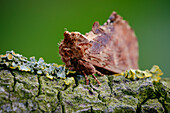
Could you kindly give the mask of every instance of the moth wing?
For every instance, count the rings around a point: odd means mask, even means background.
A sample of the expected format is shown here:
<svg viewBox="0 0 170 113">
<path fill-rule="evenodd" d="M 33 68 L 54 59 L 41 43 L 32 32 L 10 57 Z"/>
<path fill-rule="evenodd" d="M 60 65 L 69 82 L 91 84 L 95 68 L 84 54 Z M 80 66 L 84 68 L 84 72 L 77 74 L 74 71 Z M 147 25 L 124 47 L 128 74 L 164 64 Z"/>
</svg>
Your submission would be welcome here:
<svg viewBox="0 0 170 113">
<path fill-rule="evenodd" d="M 109 71 L 112 73 L 120 73 L 123 71 L 130 69 L 137 69 L 138 67 L 138 44 L 137 39 L 132 29 L 125 20 L 124 20 L 118 15 L 114 12 L 113 12 L 110 17 L 104 25 L 100 26 L 98 22 L 95 22 L 93 25 L 92 31 L 86 34 L 87 37 L 92 45 L 93 46 L 87 50 L 89 51 L 86 51 L 86 55 L 87 59 L 85 59 L 96 67 L 96 69 L 103 69 L 103 73 Z"/>
</svg>

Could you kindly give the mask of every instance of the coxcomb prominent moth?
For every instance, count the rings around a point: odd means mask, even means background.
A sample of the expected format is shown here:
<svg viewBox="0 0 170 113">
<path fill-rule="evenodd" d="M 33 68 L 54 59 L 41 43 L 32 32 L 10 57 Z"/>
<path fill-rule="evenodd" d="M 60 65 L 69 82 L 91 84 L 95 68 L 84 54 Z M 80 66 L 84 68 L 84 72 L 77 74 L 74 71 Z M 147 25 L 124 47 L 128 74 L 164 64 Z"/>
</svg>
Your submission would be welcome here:
<svg viewBox="0 0 170 113">
<path fill-rule="evenodd" d="M 59 47 L 59 52 L 62 58 L 62 61 L 65 62 L 66 66 L 67 67 L 72 70 L 79 72 L 85 76 L 86 80 L 86 85 L 89 82 L 87 78 L 87 75 L 93 75 L 94 78 L 98 83 L 100 86 L 100 82 L 97 79 L 94 74 L 97 73 L 100 75 L 109 74 L 121 73 L 123 71 L 130 69 L 137 69 L 138 67 L 138 43 L 136 37 L 132 28 L 128 25 L 127 21 L 123 20 L 116 12 L 113 12 L 107 21 L 101 26 L 100 27 L 99 22 L 95 22 L 93 25 L 92 30 L 84 35 L 78 32 L 71 32 L 65 31 L 64 34 L 64 39 L 61 43 Z"/>
</svg>

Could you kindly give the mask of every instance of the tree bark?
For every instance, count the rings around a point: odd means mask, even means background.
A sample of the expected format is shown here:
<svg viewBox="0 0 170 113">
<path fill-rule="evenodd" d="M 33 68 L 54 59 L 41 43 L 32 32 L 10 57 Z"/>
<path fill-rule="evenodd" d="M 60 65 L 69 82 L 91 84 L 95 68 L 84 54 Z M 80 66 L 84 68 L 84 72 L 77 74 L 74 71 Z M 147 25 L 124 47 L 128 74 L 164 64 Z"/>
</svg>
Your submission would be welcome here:
<svg viewBox="0 0 170 113">
<path fill-rule="evenodd" d="M 0 68 L 0 113 L 9 112 L 47 112 L 64 113 L 95 112 L 111 112 L 116 113 L 125 112 L 134 113 L 159 112 L 157 113 L 168 112 L 170 109 L 170 79 L 166 79 L 162 80 L 158 83 L 152 83 L 150 78 L 141 79 L 134 81 L 127 79 L 123 76 L 115 76 L 111 75 L 102 77 L 97 76 L 98 80 L 101 82 L 101 86 L 98 85 L 92 76 L 88 76 L 90 83 L 89 85 L 85 85 L 85 78 L 79 75 L 75 75 L 73 80 L 68 86 L 63 79 L 56 79 L 52 80 L 48 79 L 45 75 L 32 74 L 28 72 L 20 72 L 22 71 L 8 69 L 2 66 Z"/>
</svg>

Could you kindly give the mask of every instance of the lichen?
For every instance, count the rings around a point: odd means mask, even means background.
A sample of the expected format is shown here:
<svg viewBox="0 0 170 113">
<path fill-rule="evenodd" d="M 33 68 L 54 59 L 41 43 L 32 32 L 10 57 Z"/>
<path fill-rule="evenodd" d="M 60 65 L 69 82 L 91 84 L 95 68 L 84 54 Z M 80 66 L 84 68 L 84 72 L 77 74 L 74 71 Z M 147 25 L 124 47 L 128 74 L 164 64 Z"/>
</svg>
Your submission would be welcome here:
<svg viewBox="0 0 170 113">
<path fill-rule="evenodd" d="M 124 76 L 129 79 L 134 80 L 147 78 L 151 78 L 152 82 L 159 82 L 161 78 L 160 76 L 164 74 L 163 73 L 159 67 L 160 66 L 154 65 L 149 72 L 149 70 L 147 70 L 143 71 L 138 69 L 136 70 L 133 69 L 129 70 L 126 71 L 118 74 L 115 74 L 115 76 L 121 76 L 119 75 Z"/>
<path fill-rule="evenodd" d="M 59 78 L 66 79 L 66 75 L 70 74 L 71 73 L 75 73 L 75 71 L 70 71 L 63 65 L 58 65 L 54 63 L 50 64 L 48 64 L 43 60 L 45 59 L 41 58 L 37 61 L 34 56 L 32 57 L 30 57 L 30 61 L 25 57 L 19 54 L 17 54 L 13 51 L 7 51 L 5 55 L 0 55 L 0 65 L 4 65 L 8 68 L 9 68 L 13 70 L 14 69 L 18 69 L 20 71 L 28 72 L 37 74 L 42 75 L 46 75 L 46 77 L 52 80 L 55 78 Z M 67 83 L 66 81 L 66 84 L 69 84 L 69 82 Z"/>
</svg>

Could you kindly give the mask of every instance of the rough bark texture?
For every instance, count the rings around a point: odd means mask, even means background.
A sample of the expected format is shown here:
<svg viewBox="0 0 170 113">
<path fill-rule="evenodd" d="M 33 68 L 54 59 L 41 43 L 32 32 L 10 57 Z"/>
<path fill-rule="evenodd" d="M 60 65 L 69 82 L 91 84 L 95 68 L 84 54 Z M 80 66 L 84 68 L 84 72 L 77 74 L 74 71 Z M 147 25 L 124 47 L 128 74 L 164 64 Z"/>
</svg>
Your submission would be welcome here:
<svg viewBox="0 0 170 113">
<path fill-rule="evenodd" d="M 52 80 L 48 79 L 45 75 L 38 75 L 32 74 L 28 72 L 19 72 L 21 71 L 7 69 L 3 67 L 0 67 L 0 113 L 7 112 L 53 112 L 57 113 L 92 112 L 111 112 L 115 113 L 126 112 L 133 113 L 138 112 L 146 113 L 150 112 L 155 113 L 169 112 L 167 111 L 170 110 L 170 79 L 166 79 L 162 80 L 158 83 L 153 84 L 149 78 L 143 79 L 136 81 L 132 81 L 127 79 L 123 76 L 113 76 L 113 75 L 101 77 L 100 76 L 96 77 L 102 82 L 100 87 L 93 78 L 94 77 L 88 76 L 90 81 L 90 85 L 85 85 L 85 78 L 78 75 L 74 77 L 76 79 L 68 85 L 65 84 L 64 80 L 60 79 Z"/>
</svg>

